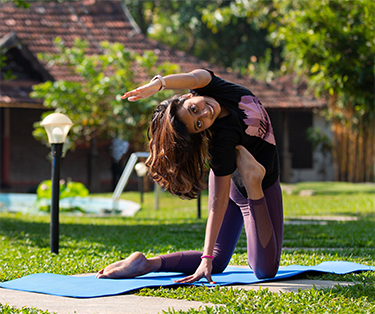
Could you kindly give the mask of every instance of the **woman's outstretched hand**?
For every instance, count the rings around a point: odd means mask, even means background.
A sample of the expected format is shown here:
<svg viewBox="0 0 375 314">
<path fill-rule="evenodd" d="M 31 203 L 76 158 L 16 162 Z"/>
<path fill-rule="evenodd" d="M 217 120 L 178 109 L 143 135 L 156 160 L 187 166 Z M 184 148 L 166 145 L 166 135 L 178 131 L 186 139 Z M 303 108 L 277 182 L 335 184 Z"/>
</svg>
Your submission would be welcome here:
<svg viewBox="0 0 375 314">
<path fill-rule="evenodd" d="M 202 278 L 206 278 L 209 283 L 211 284 L 215 284 L 211 277 L 212 267 L 212 260 L 210 259 L 202 259 L 202 260 L 199 266 L 195 272 L 195 273 L 191 275 L 181 279 L 174 281 L 177 283 L 192 283 L 201 279 Z"/>
<path fill-rule="evenodd" d="M 160 88 L 160 82 L 157 80 L 144 85 L 139 87 L 131 91 L 127 92 L 120 98 L 125 99 L 127 98 L 129 101 L 134 102 L 140 99 L 146 98 L 151 96 L 158 92 Z"/>
</svg>

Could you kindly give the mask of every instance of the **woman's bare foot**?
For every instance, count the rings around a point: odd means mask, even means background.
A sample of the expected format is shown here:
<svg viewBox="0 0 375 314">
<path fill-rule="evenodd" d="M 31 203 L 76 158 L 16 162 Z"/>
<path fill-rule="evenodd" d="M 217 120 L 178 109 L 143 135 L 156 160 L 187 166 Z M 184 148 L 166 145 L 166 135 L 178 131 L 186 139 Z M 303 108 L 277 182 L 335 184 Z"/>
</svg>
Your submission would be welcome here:
<svg viewBox="0 0 375 314">
<path fill-rule="evenodd" d="M 237 167 L 248 194 L 248 198 L 255 200 L 262 198 L 264 196 L 262 188 L 262 181 L 265 175 L 266 171 L 264 167 L 259 163 L 245 147 L 238 145 L 240 146 L 236 146 L 237 151 L 237 155 L 236 159 Z"/>
<path fill-rule="evenodd" d="M 114 263 L 99 271 L 96 277 L 99 278 L 109 278 L 114 279 L 129 278 L 133 278 L 137 276 L 140 276 L 159 269 L 161 265 L 161 261 L 160 258 L 156 258 L 148 259 L 140 252 L 136 252 L 131 254 L 128 258 Z"/>
</svg>

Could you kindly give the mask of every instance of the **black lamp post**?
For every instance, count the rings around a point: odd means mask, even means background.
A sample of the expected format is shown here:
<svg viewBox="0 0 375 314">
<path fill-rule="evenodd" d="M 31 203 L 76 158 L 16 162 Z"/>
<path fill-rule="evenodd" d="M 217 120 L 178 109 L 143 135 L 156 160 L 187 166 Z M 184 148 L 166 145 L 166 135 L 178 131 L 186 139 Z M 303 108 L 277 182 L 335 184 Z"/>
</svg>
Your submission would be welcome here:
<svg viewBox="0 0 375 314">
<path fill-rule="evenodd" d="M 52 170 L 51 177 L 52 184 L 51 207 L 50 237 L 50 242 L 51 252 L 58 254 L 59 246 L 59 204 L 60 182 L 59 184 L 60 176 L 60 168 L 63 145 L 70 128 L 73 124 L 69 118 L 63 114 L 59 113 L 54 113 L 47 116 L 41 123 L 41 124 L 46 130 L 48 136 L 48 140 L 51 145 L 52 161 Z"/>
</svg>

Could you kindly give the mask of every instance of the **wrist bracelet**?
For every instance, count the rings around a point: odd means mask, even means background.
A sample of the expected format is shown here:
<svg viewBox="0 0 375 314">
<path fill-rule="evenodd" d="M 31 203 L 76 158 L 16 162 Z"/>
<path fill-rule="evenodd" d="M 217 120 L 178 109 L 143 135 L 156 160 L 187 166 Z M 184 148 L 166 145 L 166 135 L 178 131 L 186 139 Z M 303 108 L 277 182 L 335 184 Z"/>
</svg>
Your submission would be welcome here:
<svg viewBox="0 0 375 314">
<path fill-rule="evenodd" d="M 201 259 L 205 258 L 209 258 L 213 260 L 215 258 L 213 256 L 209 255 L 203 255 L 202 254 Z"/>
<path fill-rule="evenodd" d="M 157 91 L 160 91 L 164 89 L 165 89 L 166 85 L 166 83 L 164 79 L 161 75 L 156 75 L 149 81 L 151 82 L 155 81 L 157 79 L 161 82 L 161 86 L 159 90 Z"/>
</svg>

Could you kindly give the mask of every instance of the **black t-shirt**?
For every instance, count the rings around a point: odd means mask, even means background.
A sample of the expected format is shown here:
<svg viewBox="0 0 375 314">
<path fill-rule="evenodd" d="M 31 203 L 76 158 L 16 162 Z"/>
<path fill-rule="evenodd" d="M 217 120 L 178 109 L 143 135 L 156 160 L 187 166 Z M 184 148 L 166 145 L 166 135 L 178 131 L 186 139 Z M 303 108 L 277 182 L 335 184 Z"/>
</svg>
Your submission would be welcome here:
<svg viewBox="0 0 375 314">
<path fill-rule="evenodd" d="M 247 198 L 247 194 L 236 166 L 236 152 L 235 148 L 238 144 L 244 146 L 255 158 L 260 163 L 266 168 L 266 174 L 262 183 L 263 189 L 266 189 L 276 182 L 279 176 L 279 165 L 277 149 L 270 119 L 264 107 L 251 91 L 242 86 L 224 80 L 214 75 L 210 70 L 212 80 L 208 85 L 202 88 L 191 90 L 195 94 L 211 97 L 230 110 L 230 114 L 222 118 L 217 118 L 213 124 L 209 129 L 212 134 L 212 139 L 210 143 L 211 167 L 216 176 L 224 176 L 232 174 L 232 179 L 239 191 Z"/>
</svg>

